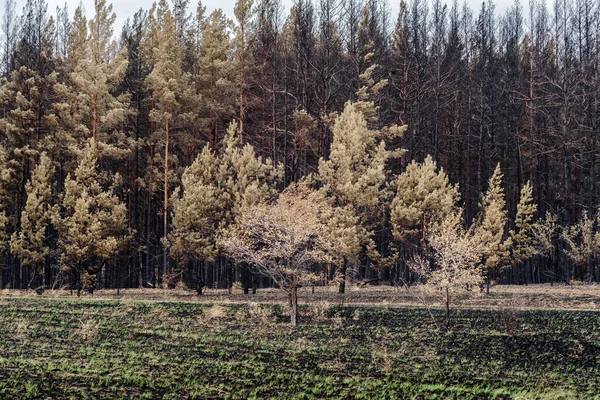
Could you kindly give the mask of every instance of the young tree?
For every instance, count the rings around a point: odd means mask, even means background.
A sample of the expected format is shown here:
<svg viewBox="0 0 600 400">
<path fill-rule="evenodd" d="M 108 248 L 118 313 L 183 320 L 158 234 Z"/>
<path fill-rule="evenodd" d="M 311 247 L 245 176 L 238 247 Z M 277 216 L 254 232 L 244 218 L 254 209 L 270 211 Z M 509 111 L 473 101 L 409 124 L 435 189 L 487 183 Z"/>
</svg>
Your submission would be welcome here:
<svg viewBox="0 0 600 400">
<path fill-rule="evenodd" d="M 484 260 L 483 265 L 486 277 L 486 293 L 489 294 L 490 284 L 493 275 L 498 273 L 509 256 L 509 252 L 511 245 L 511 238 L 505 239 L 505 231 L 508 219 L 505 204 L 504 192 L 502 186 L 502 180 L 503 176 L 500 169 L 500 164 L 498 164 L 495 169 L 493 174 L 489 181 L 488 189 L 483 198 L 480 213 L 474 227 L 474 232 L 484 244 L 485 248 L 482 255 Z"/>
<path fill-rule="evenodd" d="M 460 198 L 458 189 L 458 185 L 451 185 L 447 176 L 443 169 L 438 171 L 435 161 L 429 155 L 422 164 L 414 161 L 408 165 L 405 172 L 399 175 L 396 183 L 397 191 L 391 205 L 391 219 L 396 239 L 418 245 L 424 244 L 429 229 L 445 220 L 448 216 L 456 211 L 457 204 Z"/>
<path fill-rule="evenodd" d="M 534 242 L 536 246 L 536 254 L 551 257 L 555 255 L 558 229 L 559 229 L 557 222 L 558 219 L 556 215 L 548 212 L 546 215 L 535 224 L 533 232 Z"/>
<path fill-rule="evenodd" d="M 112 189 L 104 190 L 97 179 L 97 146 L 92 139 L 86 147 L 81 160 L 75 172 L 74 179 L 68 174 L 65 184 L 65 191 L 60 207 L 60 211 L 54 219 L 54 223 L 59 233 L 58 242 L 58 249 L 61 255 L 60 262 L 63 271 L 69 277 L 71 286 L 76 288 L 79 296 L 83 284 L 89 291 L 94 289 L 96 276 L 103 268 L 105 264 L 126 242 L 127 234 L 127 211 L 125 206 L 113 193 Z"/>
<path fill-rule="evenodd" d="M 519 202 L 517 206 L 517 211 L 515 219 L 515 229 L 510 231 L 510 235 L 512 244 L 511 262 L 515 264 L 522 263 L 536 254 L 540 251 L 535 234 L 537 227 L 537 223 L 535 220 L 535 215 L 537 211 L 537 205 L 533 202 L 532 189 L 531 183 L 527 182 L 521 190 L 521 194 Z"/>
<path fill-rule="evenodd" d="M 19 258 L 21 267 L 21 276 L 23 276 L 23 268 L 32 267 L 37 286 L 49 286 L 47 270 L 48 260 L 52 250 L 49 242 L 49 238 L 52 220 L 56 210 L 52 203 L 52 180 L 54 176 L 54 168 L 50 159 L 46 154 L 42 153 L 39 164 L 35 169 L 31 178 L 26 185 L 27 200 L 20 219 L 20 231 L 13 234 L 10 241 L 11 252 Z"/>
<path fill-rule="evenodd" d="M 428 243 L 432 250 L 433 263 L 419 255 L 409 264 L 414 273 L 438 295 L 442 296 L 445 308 L 446 326 L 449 329 L 450 317 L 450 305 L 453 298 L 459 294 L 472 293 L 473 289 L 483 284 L 483 273 L 480 262 L 485 249 L 484 243 L 472 232 L 464 229 L 460 211 L 451 214 L 439 224 L 433 227 L 427 236 Z"/>
<path fill-rule="evenodd" d="M 600 252 L 600 232 L 596 231 L 595 227 L 600 220 L 600 214 L 595 218 L 590 218 L 586 212 L 581 219 L 576 224 L 566 227 L 560 235 L 566 244 L 565 253 L 576 266 L 582 268 L 582 278 L 584 272 L 588 272 L 593 260 Z"/>
<path fill-rule="evenodd" d="M 293 185 L 284 191 L 274 204 L 264 202 L 249 208 L 241 215 L 235 228 L 223 239 L 222 244 L 229 255 L 237 261 L 250 263 L 262 274 L 273 279 L 289 296 L 291 308 L 291 322 L 294 327 L 297 323 L 298 288 L 302 285 L 314 282 L 319 279 L 319 267 L 332 261 L 332 255 L 336 250 L 336 241 L 323 218 L 331 213 L 330 205 L 321 192 L 310 190 L 302 186 Z"/>
</svg>

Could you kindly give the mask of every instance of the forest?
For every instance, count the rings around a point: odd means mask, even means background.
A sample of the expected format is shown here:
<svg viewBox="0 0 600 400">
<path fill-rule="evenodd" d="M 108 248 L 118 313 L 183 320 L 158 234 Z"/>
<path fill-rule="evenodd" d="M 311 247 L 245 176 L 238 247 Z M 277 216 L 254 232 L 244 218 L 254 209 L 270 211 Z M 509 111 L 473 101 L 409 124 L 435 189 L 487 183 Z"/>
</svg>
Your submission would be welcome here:
<svg viewBox="0 0 600 400">
<path fill-rule="evenodd" d="M 28 0 L 21 13 L 13 0 L 6 0 L 1 27 L 0 158 L 0 288 L 36 289 L 68 287 L 72 289 L 161 287 L 230 288 L 239 281 L 244 291 L 274 285 L 286 289 L 292 298 L 300 286 L 336 284 L 342 293 L 350 282 L 401 285 L 427 280 L 448 291 L 504 283 L 600 282 L 600 231 L 598 165 L 600 110 L 600 6 L 592 0 L 531 0 L 523 6 L 518 0 L 502 14 L 487 0 L 476 11 L 456 1 L 401 0 L 399 15 L 392 15 L 387 0 L 297 0 L 287 13 L 279 0 L 237 0 L 233 17 L 184 0 L 162 0 L 130 17 L 122 28 L 115 26 L 116 15 L 106 0 L 96 0 L 91 20 L 81 8 L 49 10 L 45 0 Z"/>
</svg>

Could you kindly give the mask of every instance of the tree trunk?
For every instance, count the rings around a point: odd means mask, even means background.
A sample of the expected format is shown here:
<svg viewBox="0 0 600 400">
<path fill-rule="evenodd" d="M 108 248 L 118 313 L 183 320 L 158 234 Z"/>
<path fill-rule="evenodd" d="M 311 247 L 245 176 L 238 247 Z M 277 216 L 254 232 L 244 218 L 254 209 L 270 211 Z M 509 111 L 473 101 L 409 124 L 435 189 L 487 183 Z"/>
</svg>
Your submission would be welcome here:
<svg viewBox="0 0 600 400">
<path fill-rule="evenodd" d="M 449 288 L 447 286 L 445 289 L 445 303 L 446 329 L 449 329 L 450 323 L 450 312 L 449 308 L 450 302 Z"/>
<path fill-rule="evenodd" d="M 297 326 L 297 315 L 298 297 L 297 292 L 298 288 L 294 285 L 291 289 L 290 296 L 290 309 L 291 325 L 293 326 Z"/>
<path fill-rule="evenodd" d="M 168 234 L 168 208 L 169 204 L 168 193 L 168 185 L 169 163 L 169 122 L 167 119 L 165 126 L 165 149 L 164 172 L 164 215 L 163 228 L 164 232 L 163 236 L 166 241 Z M 168 274 L 168 260 L 167 247 L 164 243 L 163 256 L 163 274 Z"/>
<path fill-rule="evenodd" d="M 347 260 L 344 260 L 344 261 L 341 273 L 342 274 L 341 281 L 339 287 L 339 292 L 340 294 L 344 294 L 345 293 L 346 285 L 347 264 Z"/>
<path fill-rule="evenodd" d="M 242 263 L 241 266 L 240 274 L 243 291 L 244 294 L 249 294 L 251 283 L 251 276 L 249 266 L 247 263 Z"/>
<path fill-rule="evenodd" d="M 243 142 L 244 116 L 244 94 L 246 82 L 245 71 L 245 25 L 243 22 L 240 27 L 241 31 L 241 39 L 242 45 L 240 61 L 241 61 L 241 77 L 242 75 L 239 97 L 239 102 L 240 138 Z"/>
</svg>

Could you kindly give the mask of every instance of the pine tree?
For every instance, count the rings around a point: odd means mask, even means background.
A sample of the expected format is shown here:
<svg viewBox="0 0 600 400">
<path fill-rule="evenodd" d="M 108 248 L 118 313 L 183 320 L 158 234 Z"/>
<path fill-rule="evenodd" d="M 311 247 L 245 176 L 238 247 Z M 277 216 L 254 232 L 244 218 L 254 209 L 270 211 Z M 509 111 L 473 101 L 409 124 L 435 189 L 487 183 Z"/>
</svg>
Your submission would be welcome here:
<svg viewBox="0 0 600 400">
<path fill-rule="evenodd" d="M 52 19 L 47 20 L 38 15 L 40 25 L 36 37 L 39 54 L 35 55 L 36 61 L 29 66 L 20 64 L 33 55 L 28 53 L 31 49 L 29 44 L 21 43 L 19 47 L 19 59 L 14 70 L 5 78 L 0 90 L 0 107 L 3 111 L 0 121 L 0 139 L 4 144 L 10 166 L 15 172 L 12 191 L 14 203 L 18 211 L 14 214 L 18 215 L 24 205 L 24 189 L 37 158 L 42 151 L 53 152 L 57 145 L 55 135 L 57 129 L 56 116 L 53 110 L 53 103 L 55 99 L 54 85 L 58 79 L 58 75 L 54 70 L 54 59 L 52 54 L 54 39 L 54 24 Z"/>
<path fill-rule="evenodd" d="M 56 56 L 59 63 L 64 61 L 67 57 L 69 44 L 69 38 L 71 31 L 72 27 L 72 23 L 69 16 L 69 12 L 67 3 L 65 3 L 63 7 L 57 6 L 56 11 L 56 42 L 55 46 L 56 50 Z"/>
<path fill-rule="evenodd" d="M 498 164 L 495 169 L 488 183 L 488 189 L 483 198 L 479 216 L 473 228 L 475 233 L 484 244 L 485 248 L 483 255 L 484 261 L 484 269 L 486 276 L 486 293 L 489 293 L 490 282 L 493 276 L 498 274 L 501 269 L 508 258 L 511 245 L 511 238 L 505 239 L 505 232 L 508 218 L 505 203 L 504 191 L 502 187 L 503 174 L 501 173 L 500 164 Z"/>
<path fill-rule="evenodd" d="M 89 110 L 80 101 L 78 94 L 79 90 L 71 78 L 79 62 L 86 59 L 87 39 L 88 35 L 87 20 L 81 7 L 78 7 L 75 11 L 68 35 L 66 58 L 60 61 L 60 74 L 65 77 L 57 81 L 54 87 L 57 97 L 53 106 L 58 126 L 56 134 L 56 149 L 51 152 L 52 158 L 63 161 L 65 170 L 70 170 L 76 168 L 79 150 L 89 139 L 89 128 L 82 122 L 83 116 L 89 115 Z"/>
<path fill-rule="evenodd" d="M 207 18 L 202 21 L 201 32 L 201 45 L 198 61 L 199 71 L 195 78 L 196 84 L 201 88 L 202 100 L 202 112 L 205 117 L 205 125 L 209 131 L 209 141 L 214 149 L 219 139 L 219 130 L 223 121 L 229 121 L 236 113 L 235 107 L 237 102 L 238 92 L 236 63 L 231 60 L 232 44 L 228 32 L 232 25 L 232 21 L 226 18 L 221 9 L 217 9 Z"/>
<path fill-rule="evenodd" d="M 239 70 L 239 77 L 238 81 L 239 89 L 239 128 L 243 136 L 244 128 L 244 117 L 246 104 L 245 99 L 247 87 L 247 71 L 249 68 L 251 52 L 250 46 L 251 46 L 249 30 L 252 17 L 252 12 L 253 0 L 237 0 L 234 10 L 234 13 L 238 24 L 235 39 L 235 48 Z"/>
<path fill-rule="evenodd" d="M 386 143 L 401 137 L 406 127 L 394 126 L 377 129 L 369 127 L 377 125 L 377 108 L 372 100 L 383 86 L 385 82 L 375 82 L 370 72 L 366 72 L 363 76 L 365 84 L 358 92 L 359 102 L 348 102 L 340 115 L 334 117 L 332 129 L 333 137 L 329 159 L 319 161 L 318 173 L 314 178 L 337 207 L 347 208 L 357 216 L 360 229 L 361 245 L 366 249 L 371 259 L 377 262 L 382 260 L 373 240 L 373 229 L 386 218 L 389 191 L 386 185 L 388 181 L 388 162 L 401 155 L 404 151 L 390 149 Z M 345 280 L 340 286 L 340 292 L 345 291 Z"/>
<path fill-rule="evenodd" d="M 442 170 L 438 170 L 435 162 L 429 155 L 423 163 L 412 162 L 407 167 L 405 172 L 399 175 L 396 183 L 397 191 L 391 205 L 391 221 L 393 226 L 395 238 L 410 244 L 422 245 L 425 240 L 428 231 L 431 227 L 441 223 L 446 218 L 455 211 L 458 202 L 460 198 L 457 185 L 450 185 L 447 174 Z"/>
<path fill-rule="evenodd" d="M 58 230 L 58 249 L 61 256 L 60 263 L 62 270 L 69 278 L 72 289 L 76 288 L 79 294 L 82 286 L 92 291 L 95 286 L 96 275 L 104 268 L 106 262 L 125 244 L 127 236 L 127 211 L 125 206 L 111 190 L 103 190 L 97 178 L 97 146 L 92 139 L 83 151 L 82 157 L 73 177 L 69 174 L 67 177 L 60 211 L 54 219 L 54 224 Z"/>
<path fill-rule="evenodd" d="M 183 73 L 181 65 L 181 55 L 177 40 L 175 21 L 164 0 L 159 3 L 155 18 L 161 24 L 153 27 L 158 30 L 149 32 L 155 37 L 155 46 L 152 50 L 152 70 L 146 80 L 147 87 L 151 92 L 153 107 L 150 113 L 151 120 L 154 124 L 155 136 L 163 135 L 164 150 L 163 191 L 163 241 L 167 240 L 169 228 L 169 204 L 171 173 L 170 151 L 173 132 L 182 128 L 181 124 L 193 117 L 183 111 L 190 104 L 184 104 L 193 101 L 194 94 L 189 83 L 189 76 Z M 167 245 L 163 243 L 164 247 L 163 256 L 163 274 L 169 273 Z"/>
<path fill-rule="evenodd" d="M 171 255 L 179 261 L 180 265 L 185 265 L 189 260 L 214 261 L 221 251 L 218 245 L 219 238 L 229 231 L 245 209 L 274 197 L 276 193 L 276 186 L 283 174 L 281 166 L 274 167 L 270 159 L 263 160 L 255 154 L 254 148 L 248 144 L 242 147 L 241 140 L 241 133 L 236 123 L 231 123 L 219 154 L 207 145 L 191 166 L 185 169 L 182 179 L 182 186 L 175 191 L 172 197 L 173 217 L 173 229 L 169 236 Z"/>
<path fill-rule="evenodd" d="M 14 57 L 14 51 L 16 43 L 18 28 L 16 13 L 16 0 L 6 0 L 4 4 L 4 9 L 1 28 L 2 34 L 2 48 L 4 49 L 2 57 L 2 66 L 1 70 L 4 77 L 13 69 Z"/>
<path fill-rule="evenodd" d="M 20 218 L 20 231 L 13 234 L 10 243 L 12 253 L 18 257 L 20 261 L 21 268 L 28 267 L 33 268 L 34 278 L 38 286 L 49 284 L 46 268 L 52 251 L 49 239 L 53 215 L 56 210 L 52 203 L 53 198 L 52 187 L 52 180 L 54 176 L 54 168 L 50 159 L 46 154 L 42 152 L 39 162 L 26 186 L 27 200 Z"/>
<path fill-rule="evenodd" d="M 534 203 L 532 194 L 533 190 L 531 185 L 528 181 L 521 190 L 521 194 L 519 202 L 517 206 L 517 211 L 515 219 L 515 229 L 510 231 L 510 235 L 512 243 L 512 247 L 511 262 L 515 264 L 522 263 L 534 255 L 540 253 L 539 245 L 536 241 L 535 233 L 538 228 L 535 219 L 535 215 L 537 211 L 537 205 Z"/>
<path fill-rule="evenodd" d="M 127 56 L 127 49 L 123 48 L 117 51 L 117 43 L 113 38 L 113 26 L 116 16 L 112 9 L 112 5 L 107 5 L 105 0 L 94 0 L 95 16 L 89 22 L 85 30 L 85 20 L 80 11 L 76 15 L 72 38 L 73 42 L 70 51 L 71 61 L 74 69 L 70 72 L 73 88 L 71 95 L 77 97 L 72 100 L 75 106 L 72 110 L 73 117 L 80 128 L 89 132 L 87 138 L 91 137 L 100 148 L 101 154 L 116 157 L 122 157 L 127 149 L 122 126 L 129 112 L 129 94 L 125 93 L 119 96 L 113 94 L 124 78 L 128 63 Z"/>
<path fill-rule="evenodd" d="M 11 73 L 10 80 L 6 80 L 0 89 L 0 105 L 7 110 L 0 122 L 0 137 L 5 144 L 8 158 L 17 172 L 20 184 L 24 185 L 28 177 L 28 164 L 35 158 L 40 136 L 37 112 L 40 105 L 40 95 L 37 85 L 40 78 L 35 72 L 24 66 Z"/>
</svg>

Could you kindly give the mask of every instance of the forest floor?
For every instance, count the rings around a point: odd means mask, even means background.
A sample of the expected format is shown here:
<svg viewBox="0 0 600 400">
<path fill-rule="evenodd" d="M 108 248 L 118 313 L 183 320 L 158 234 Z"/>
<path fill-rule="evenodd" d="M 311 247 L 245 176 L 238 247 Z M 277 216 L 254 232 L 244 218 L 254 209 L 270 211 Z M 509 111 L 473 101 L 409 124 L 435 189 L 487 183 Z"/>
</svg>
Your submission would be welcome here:
<svg viewBox="0 0 600 400">
<path fill-rule="evenodd" d="M 600 398 L 600 312 L 588 311 L 599 307 L 600 286 L 546 286 L 510 287 L 496 286 L 489 297 L 461 301 L 460 308 L 453 309 L 450 329 L 445 328 L 443 311 L 439 307 L 426 308 L 412 289 L 354 288 L 342 296 L 328 289 L 303 290 L 299 326 L 290 327 L 284 298 L 279 291 L 259 290 L 257 295 L 228 294 L 224 291 L 210 290 L 201 298 L 188 291 L 129 290 L 100 292 L 77 299 L 66 292 L 48 292 L 41 296 L 15 291 L 0 291 L 0 399 L 84 399 L 145 398 L 149 399 L 268 398 L 428 399 L 433 398 L 475 399 L 565 399 Z"/>
</svg>

